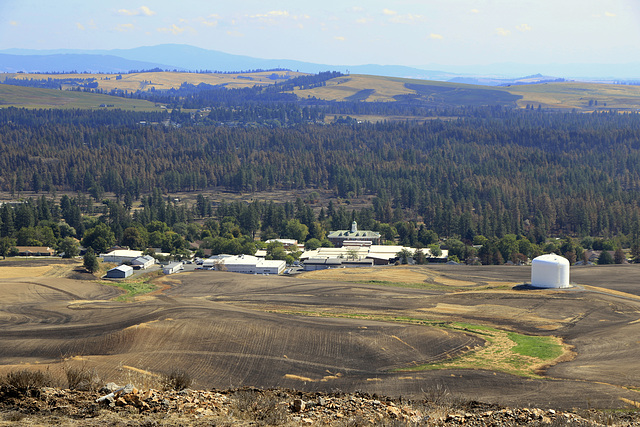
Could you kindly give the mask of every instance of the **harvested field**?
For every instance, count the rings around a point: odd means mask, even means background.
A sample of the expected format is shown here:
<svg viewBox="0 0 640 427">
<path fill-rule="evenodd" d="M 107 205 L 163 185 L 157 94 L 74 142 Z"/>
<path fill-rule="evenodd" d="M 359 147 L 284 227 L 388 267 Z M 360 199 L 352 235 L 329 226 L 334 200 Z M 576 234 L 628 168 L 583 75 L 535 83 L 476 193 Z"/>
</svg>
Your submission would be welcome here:
<svg viewBox="0 0 640 427">
<path fill-rule="evenodd" d="M 507 405 L 563 408 L 580 407 L 626 407 L 640 400 L 637 350 L 640 333 L 639 266 L 572 268 L 572 281 L 580 285 L 568 290 L 534 290 L 519 286 L 530 279 L 529 267 L 487 267 L 437 266 L 319 272 L 292 277 L 255 276 L 209 271 L 176 274 L 154 293 L 125 302 L 116 300 L 123 291 L 71 272 L 65 277 L 47 276 L 45 270 L 26 267 L 28 260 L 0 264 L 16 271 L 23 267 L 29 272 L 0 280 L 0 341 L 0 373 L 26 367 L 61 372 L 63 366 L 81 364 L 95 370 L 103 381 L 133 381 L 141 387 L 157 383 L 159 377 L 180 368 L 195 379 L 194 388 L 221 388 L 245 386 L 294 388 L 309 391 L 359 390 L 386 395 L 422 397 L 429 389 L 445 387 L 453 396 Z M 564 354 L 556 360 L 543 360 L 528 354 L 515 355 L 509 333 L 549 337 L 548 343 L 562 343 Z M 423 287 L 404 287 L 403 281 L 430 285 Z"/>
</svg>

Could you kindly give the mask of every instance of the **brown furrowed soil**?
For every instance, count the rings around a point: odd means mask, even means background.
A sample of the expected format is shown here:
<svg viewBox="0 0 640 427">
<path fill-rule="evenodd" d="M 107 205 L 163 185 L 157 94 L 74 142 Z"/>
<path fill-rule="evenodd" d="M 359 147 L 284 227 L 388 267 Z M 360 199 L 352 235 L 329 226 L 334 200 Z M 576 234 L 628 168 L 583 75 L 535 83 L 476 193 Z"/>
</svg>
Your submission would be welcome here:
<svg viewBox="0 0 640 427">
<path fill-rule="evenodd" d="M 38 268 L 29 261 L 0 262 L 0 270 L 11 267 L 12 277 L 0 277 L 0 374 L 24 368 L 45 369 L 63 379 L 63 369 L 74 365 L 94 369 L 102 381 L 131 382 L 140 388 L 157 386 L 158 378 L 177 369 L 186 371 L 196 380 L 192 388 L 279 387 L 313 392 L 360 391 L 372 394 L 421 398 L 434 389 L 443 389 L 460 398 L 504 405 L 558 408 L 621 408 L 640 401 L 640 360 L 637 356 L 640 333 L 640 290 L 636 284 L 640 266 L 572 268 L 572 281 L 579 285 L 568 290 L 536 290 L 516 285 L 529 281 L 530 267 L 489 267 L 435 266 L 379 269 L 381 283 L 376 283 L 376 271 L 340 278 L 318 274 L 289 277 L 257 276 L 209 271 L 182 273 L 163 279 L 164 289 L 128 302 L 115 301 L 121 289 L 91 281 L 78 272 Z M 539 363 L 538 359 L 513 354 L 507 337 L 510 332 L 533 336 L 547 336 L 564 343 L 564 353 Z M 424 280 L 425 287 L 403 286 L 401 280 Z M 482 354 L 491 354 L 490 360 L 477 360 Z M 394 271 L 397 283 L 388 281 Z M 30 273 L 15 273 L 19 267 Z"/>
</svg>

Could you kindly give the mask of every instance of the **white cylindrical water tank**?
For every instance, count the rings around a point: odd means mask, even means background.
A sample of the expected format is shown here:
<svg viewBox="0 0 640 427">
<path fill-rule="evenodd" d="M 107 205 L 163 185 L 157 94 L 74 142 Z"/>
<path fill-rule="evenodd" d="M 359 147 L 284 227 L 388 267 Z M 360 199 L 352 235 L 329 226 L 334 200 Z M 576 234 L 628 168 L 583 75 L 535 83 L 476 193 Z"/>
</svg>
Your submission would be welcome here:
<svg viewBox="0 0 640 427">
<path fill-rule="evenodd" d="M 533 259 L 532 264 L 531 285 L 540 288 L 565 288 L 569 287 L 570 267 L 569 261 L 565 258 L 555 254 L 545 254 Z"/>
</svg>

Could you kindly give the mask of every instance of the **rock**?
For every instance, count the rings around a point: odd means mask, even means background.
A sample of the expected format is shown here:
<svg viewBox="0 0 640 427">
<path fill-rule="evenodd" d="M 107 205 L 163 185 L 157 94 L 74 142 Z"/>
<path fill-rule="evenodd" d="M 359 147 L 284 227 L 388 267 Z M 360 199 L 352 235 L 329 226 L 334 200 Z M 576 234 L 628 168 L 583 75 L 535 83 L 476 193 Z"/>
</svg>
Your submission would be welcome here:
<svg viewBox="0 0 640 427">
<path fill-rule="evenodd" d="M 325 398 L 320 396 L 319 398 L 318 396 L 317 402 L 318 406 L 325 406 L 326 404 L 326 400 Z"/>
<path fill-rule="evenodd" d="M 129 394 L 136 390 L 133 384 L 129 383 L 130 384 L 127 384 L 121 392 L 121 394 Z"/>
<path fill-rule="evenodd" d="M 306 407 L 305 402 L 301 399 L 296 399 L 293 401 L 292 410 L 294 412 L 300 412 L 304 411 L 305 407 Z"/>
<path fill-rule="evenodd" d="M 122 387 L 112 382 L 110 382 L 100 389 L 100 392 L 104 394 L 113 392 Z"/>
</svg>

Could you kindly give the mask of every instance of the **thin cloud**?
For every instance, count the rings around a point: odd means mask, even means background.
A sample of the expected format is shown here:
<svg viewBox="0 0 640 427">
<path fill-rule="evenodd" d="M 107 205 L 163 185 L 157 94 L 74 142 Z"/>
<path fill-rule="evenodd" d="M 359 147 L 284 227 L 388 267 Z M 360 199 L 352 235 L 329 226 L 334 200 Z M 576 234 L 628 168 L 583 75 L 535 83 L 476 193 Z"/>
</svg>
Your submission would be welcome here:
<svg viewBox="0 0 640 427">
<path fill-rule="evenodd" d="M 281 25 L 285 21 L 298 21 L 307 20 L 311 18 L 308 14 L 295 15 L 286 10 L 273 10 L 268 12 L 250 15 L 246 15 L 246 18 L 260 22 L 269 25 Z M 299 27 L 299 23 L 295 25 Z"/>
<path fill-rule="evenodd" d="M 477 9 L 472 9 L 471 8 L 470 13 L 476 14 L 478 14 L 481 12 Z"/>
<path fill-rule="evenodd" d="M 80 23 L 76 23 L 76 25 L 78 29 L 79 30 L 84 31 L 85 29 L 84 25 L 83 25 Z"/>
<path fill-rule="evenodd" d="M 501 27 L 497 28 L 496 29 L 496 33 L 501 36 L 505 37 L 510 35 L 511 33 L 511 31 Z"/>
<path fill-rule="evenodd" d="M 522 24 L 518 26 L 516 26 L 516 28 L 517 30 L 523 32 L 531 31 L 532 29 L 532 27 L 527 24 Z"/>
<path fill-rule="evenodd" d="M 426 17 L 423 15 L 406 14 L 404 15 L 397 15 L 393 16 L 389 19 L 391 23 L 402 24 L 410 24 L 418 22 L 422 22 L 426 21 Z"/>
<path fill-rule="evenodd" d="M 428 36 L 432 39 L 437 40 L 442 40 L 444 38 L 443 35 L 434 33 L 432 33 Z"/>
<path fill-rule="evenodd" d="M 201 24 L 209 27 L 213 27 L 218 25 L 218 21 L 216 20 L 212 21 L 208 21 L 204 19 L 201 19 L 200 22 Z"/>
<path fill-rule="evenodd" d="M 227 35 L 231 36 L 232 37 L 244 37 L 244 34 L 237 31 L 227 31 Z"/>
<path fill-rule="evenodd" d="M 10 25 L 13 26 L 19 26 L 19 22 L 17 21 L 10 21 Z"/>
<path fill-rule="evenodd" d="M 338 41 L 345 41 L 346 39 L 345 37 L 341 36 L 335 36 L 334 39 Z"/>
<path fill-rule="evenodd" d="M 260 14 L 250 15 L 250 18 L 266 18 L 281 17 L 285 17 L 289 16 L 289 12 L 288 11 L 284 11 L 274 10 L 275 11 L 270 11 L 264 14 Z"/>
<path fill-rule="evenodd" d="M 618 16 L 614 13 L 609 12 L 605 12 L 605 16 L 608 17 L 615 17 Z"/>
<path fill-rule="evenodd" d="M 182 33 L 186 30 L 186 27 L 179 27 L 175 24 L 171 24 L 173 25 L 169 27 L 158 28 L 157 31 L 160 32 L 166 33 L 170 33 L 174 35 L 178 35 Z"/>
<path fill-rule="evenodd" d="M 387 9 L 385 9 L 387 8 L 383 9 L 383 14 L 391 16 L 399 14 L 398 13 L 398 12 L 393 10 Z"/>
<path fill-rule="evenodd" d="M 142 6 L 136 9 L 120 9 L 116 12 L 120 15 L 127 16 L 152 16 L 156 14 L 156 12 L 152 11 L 149 7 L 145 6 Z"/>
<path fill-rule="evenodd" d="M 121 32 L 126 32 L 133 31 L 135 28 L 136 27 L 132 24 L 120 24 L 114 28 L 116 29 L 114 30 Z"/>
<path fill-rule="evenodd" d="M 157 13 L 151 10 L 146 6 L 141 6 L 139 9 L 142 14 L 146 16 L 152 16 L 156 14 Z"/>
</svg>

